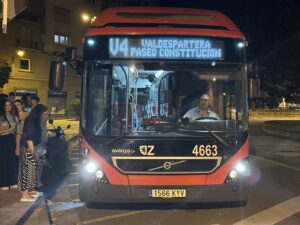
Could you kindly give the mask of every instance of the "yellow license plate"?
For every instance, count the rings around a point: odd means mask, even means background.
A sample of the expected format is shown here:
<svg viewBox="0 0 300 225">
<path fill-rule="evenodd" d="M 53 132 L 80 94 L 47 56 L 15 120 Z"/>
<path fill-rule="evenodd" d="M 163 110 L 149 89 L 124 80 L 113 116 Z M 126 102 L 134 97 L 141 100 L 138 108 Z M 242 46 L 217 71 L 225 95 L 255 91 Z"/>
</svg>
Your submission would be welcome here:
<svg viewBox="0 0 300 225">
<path fill-rule="evenodd" d="M 186 189 L 150 189 L 149 192 L 149 197 L 156 198 L 185 198 L 186 196 Z"/>
</svg>

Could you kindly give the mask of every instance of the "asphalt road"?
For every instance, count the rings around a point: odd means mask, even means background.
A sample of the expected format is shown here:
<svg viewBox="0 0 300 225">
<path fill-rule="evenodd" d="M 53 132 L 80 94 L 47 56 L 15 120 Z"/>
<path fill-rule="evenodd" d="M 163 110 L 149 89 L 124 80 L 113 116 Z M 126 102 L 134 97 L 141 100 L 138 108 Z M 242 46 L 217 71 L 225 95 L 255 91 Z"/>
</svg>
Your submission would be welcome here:
<svg viewBox="0 0 300 225">
<path fill-rule="evenodd" d="M 250 146 L 252 154 L 250 158 L 253 171 L 253 176 L 250 182 L 248 205 L 246 207 L 230 208 L 204 209 L 155 209 L 151 208 L 130 210 L 121 208 L 117 209 L 107 209 L 99 208 L 89 209 L 82 203 L 78 200 L 78 176 L 77 169 L 79 156 L 78 147 L 74 146 L 74 150 L 71 156 L 73 164 L 73 171 L 64 181 L 62 185 L 57 189 L 55 193 L 48 201 L 48 205 L 51 212 L 51 219 L 54 224 L 73 225 L 77 224 L 130 225 L 211 225 L 223 224 L 248 225 L 254 224 L 269 225 L 273 224 L 280 225 L 293 225 L 300 224 L 300 142 L 288 140 L 266 134 L 262 131 L 261 127 L 262 123 L 258 122 L 250 125 Z"/>
</svg>

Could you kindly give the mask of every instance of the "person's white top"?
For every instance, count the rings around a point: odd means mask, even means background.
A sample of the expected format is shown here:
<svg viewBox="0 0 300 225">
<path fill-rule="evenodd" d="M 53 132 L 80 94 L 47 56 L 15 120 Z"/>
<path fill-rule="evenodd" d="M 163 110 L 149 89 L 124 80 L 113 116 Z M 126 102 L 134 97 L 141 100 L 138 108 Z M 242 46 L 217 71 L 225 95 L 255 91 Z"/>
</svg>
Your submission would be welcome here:
<svg viewBox="0 0 300 225">
<path fill-rule="evenodd" d="M 185 114 L 183 117 L 184 118 L 189 117 L 190 120 L 194 120 L 201 117 L 211 117 L 215 118 L 219 120 L 220 119 L 218 115 L 214 112 L 210 110 L 208 110 L 208 116 L 206 116 L 200 115 L 200 111 L 199 106 L 197 106 L 191 109 L 186 113 Z"/>
</svg>

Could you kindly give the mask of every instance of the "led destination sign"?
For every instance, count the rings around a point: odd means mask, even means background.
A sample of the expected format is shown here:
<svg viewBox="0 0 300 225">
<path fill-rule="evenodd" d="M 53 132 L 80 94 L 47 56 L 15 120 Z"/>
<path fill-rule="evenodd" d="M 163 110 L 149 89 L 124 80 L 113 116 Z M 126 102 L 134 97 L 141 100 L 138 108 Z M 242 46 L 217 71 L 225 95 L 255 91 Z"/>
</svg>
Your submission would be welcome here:
<svg viewBox="0 0 300 225">
<path fill-rule="evenodd" d="M 188 59 L 211 60 L 224 60 L 224 42 L 219 40 L 213 40 L 206 38 L 182 38 L 152 37 L 132 38 L 114 37 L 110 37 L 109 40 L 109 58 L 127 58 L 160 59 Z"/>
</svg>

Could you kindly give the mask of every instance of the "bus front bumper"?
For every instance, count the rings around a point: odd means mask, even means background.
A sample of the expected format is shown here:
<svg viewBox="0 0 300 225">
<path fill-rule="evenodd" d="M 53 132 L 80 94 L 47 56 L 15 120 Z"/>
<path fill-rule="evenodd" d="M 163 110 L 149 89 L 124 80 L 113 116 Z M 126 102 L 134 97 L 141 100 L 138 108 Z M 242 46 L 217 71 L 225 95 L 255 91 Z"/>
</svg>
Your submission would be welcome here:
<svg viewBox="0 0 300 225">
<path fill-rule="evenodd" d="M 114 185 L 93 181 L 88 182 L 80 182 L 80 200 L 84 202 L 95 203 L 219 203 L 242 202 L 247 203 L 247 198 L 248 186 L 243 182 L 232 182 L 220 185 L 192 186 L 128 186 Z M 186 190 L 186 197 L 180 198 L 155 198 L 149 196 L 149 189 L 182 189 Z"/>
</svg>

